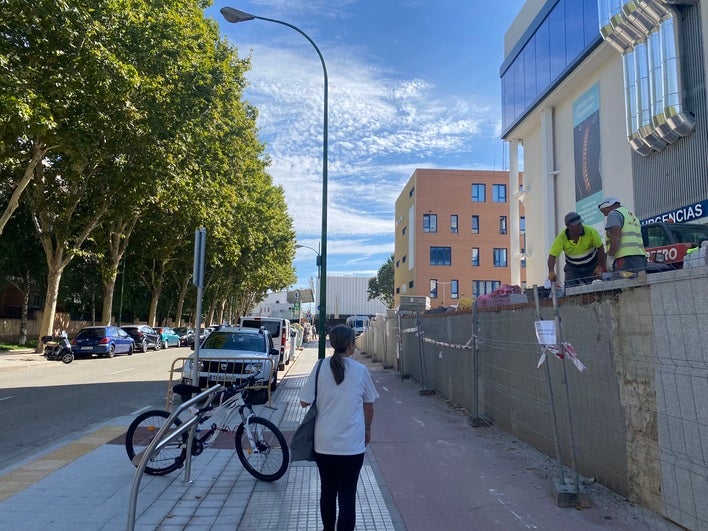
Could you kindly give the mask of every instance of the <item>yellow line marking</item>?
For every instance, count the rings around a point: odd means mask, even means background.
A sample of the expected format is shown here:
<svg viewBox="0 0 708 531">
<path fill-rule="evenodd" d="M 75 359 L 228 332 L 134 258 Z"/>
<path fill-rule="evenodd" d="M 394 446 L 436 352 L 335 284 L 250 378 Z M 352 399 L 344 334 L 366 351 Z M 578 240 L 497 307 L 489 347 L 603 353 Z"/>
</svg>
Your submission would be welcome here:
<svg viewBox="0 0 708 531">
<path fill-rule="evenodd" d="M 14 470 L 0 477 L 0 502 L 18 493 L 43 479 L 55 471 L 60 469 L 93 450 L 103 445 L 125 432 L 125 426 L 107 426 L 85 436 L 80 439 Z"/>
</svg>

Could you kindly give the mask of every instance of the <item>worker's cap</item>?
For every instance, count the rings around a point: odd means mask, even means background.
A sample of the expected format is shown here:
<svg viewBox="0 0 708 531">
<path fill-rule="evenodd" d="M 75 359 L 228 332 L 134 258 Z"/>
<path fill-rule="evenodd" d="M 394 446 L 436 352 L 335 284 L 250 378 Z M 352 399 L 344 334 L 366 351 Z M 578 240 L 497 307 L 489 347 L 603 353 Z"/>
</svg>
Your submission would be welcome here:
<svg viewBox="0 0 708 531">
<path fill-rule="evenodd" d="M 573 226 L 581 224 L 582 222 L 581 216 L 576 212 L 569 212 L 565 217 L 565 225 L 568 226 Z"/>
<path fill-rule="evenodd" d="M 620 200 L 618 198 L 612 197 L 607 197 L 603 199 L 603 201 L 598 205 L 598 209 L 602 210 L 603 209 L 612 206 L 616 204 L 621 204 Z"/>
</svg>

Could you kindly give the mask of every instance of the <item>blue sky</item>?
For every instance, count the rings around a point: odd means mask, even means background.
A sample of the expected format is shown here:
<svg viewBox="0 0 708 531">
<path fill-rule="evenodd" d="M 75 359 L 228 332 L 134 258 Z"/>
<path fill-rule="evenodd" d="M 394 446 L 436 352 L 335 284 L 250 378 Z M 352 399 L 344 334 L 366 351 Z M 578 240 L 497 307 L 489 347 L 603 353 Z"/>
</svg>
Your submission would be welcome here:
<svg viewBox="0 0 708 531">
<path fill-rule="evenodd" d="M 322 66 L 313 47 L 304 37 L 287 27 L 260 19 L 232 25 L 223 20 L 218 9 L 227 6 L 264 17 L 285 21 L 303 30 L 317 44 L 325 60 L 329 77 L 328 252 L 328 276 L 358 275 L 373 276 L 394 250 L 394 202 L 415 168 L 508 169 L 508 156 L 499 135 L 501 125 L 499 68 L 503 60 L 503 36 L 525 0 L 215 0 L 205 13 L 218 21 L 221 31 L 239 50 L 241 57 L 251 55 L 252 69 L 248 72 L 246 98 L 259 109 L 258 128 L 272 162 L 269 171 L 275 183 L 283 186 L 298 243 L 319 249 L 321 228 L 323 83 Z M 314 252 L 301 248 L 296 253 L 297 287 L 306 287 L 317 276 Z"/>
</svg>

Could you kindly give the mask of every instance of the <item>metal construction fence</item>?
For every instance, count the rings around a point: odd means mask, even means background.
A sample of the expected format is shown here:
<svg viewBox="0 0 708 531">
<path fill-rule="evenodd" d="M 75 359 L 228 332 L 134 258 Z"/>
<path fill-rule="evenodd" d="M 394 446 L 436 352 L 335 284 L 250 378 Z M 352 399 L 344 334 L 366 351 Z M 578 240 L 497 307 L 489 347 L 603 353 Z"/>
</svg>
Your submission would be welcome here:
<svg viewBox="0 0 708 531">
<path fill-rule="evenodd" d="M 491 306 L 468 313 L 417 313 L 378 315 L 365 335 L 358 339 L 359 349 L 420 383 L 422 393 L 434 391 L 468 410 L 473 424 L 491 422 L 548 455 L 560 458 L 569 468 L 586 477 L 591 477 L 637 503 L 688 529 L 708 529 L 708 402 L 708 268 L 702 267 L 569 289 L 555 304 L 547 295 L 536 304 L 533 299 L 524 304 Z M 538 321 L 555 322 L 556 339 L 544 348 L 537 335 Z"/>
</svg>

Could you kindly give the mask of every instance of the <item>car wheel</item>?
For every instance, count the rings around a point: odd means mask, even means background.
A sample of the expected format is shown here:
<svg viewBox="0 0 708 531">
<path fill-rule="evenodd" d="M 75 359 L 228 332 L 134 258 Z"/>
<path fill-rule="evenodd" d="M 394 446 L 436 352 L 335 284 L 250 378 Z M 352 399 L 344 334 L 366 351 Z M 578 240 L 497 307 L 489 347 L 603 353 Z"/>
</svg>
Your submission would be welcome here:
<svg viewBox="0 0 708 531">
<path fill-rule="evenodd" d="M 162 347 L 162 343 L 160 338 L 157 338 L 155 344 L 155 351 L 159 351 Z"/>
<path fill-rule="evenodd" d="M 134 344 L 131 344 L 129 347 L 128 353 L 129 357 L 131 355 L 133 355 L 134 351 Z"/>
<path fill-rule="evenodd" d="M 109 358 L 113 358 L 115 355 L 115 347 L 114 345 L 110 345 L 109 349 L 106 355 Z"/>
<path fill-rule="evenodd" d="M 146 353 L 148 349 L 148 344 L 146 339 L 143 339 L 141 342 L 140 348 L 141 352 Z"/>
</svg>

